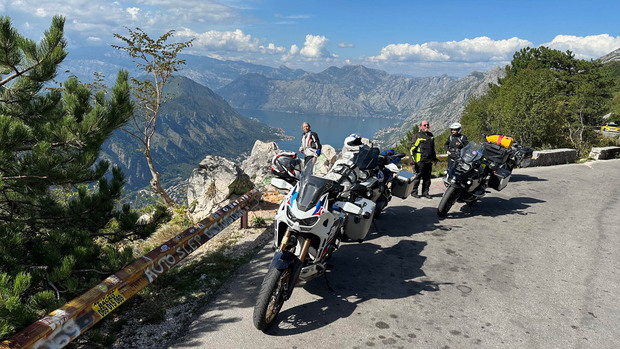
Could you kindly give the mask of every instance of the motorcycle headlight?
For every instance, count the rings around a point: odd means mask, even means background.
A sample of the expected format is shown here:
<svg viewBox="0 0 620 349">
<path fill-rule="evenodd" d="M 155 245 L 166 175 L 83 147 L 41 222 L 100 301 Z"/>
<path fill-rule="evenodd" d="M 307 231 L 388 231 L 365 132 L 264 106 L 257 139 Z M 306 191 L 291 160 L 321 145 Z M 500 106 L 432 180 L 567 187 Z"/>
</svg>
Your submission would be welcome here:
<svg viewBox="0 0 620 349">
<path fill-rule="evenodd" d="M 300 219 L 294 216 L 291 212 L 290 208 L 288 206 L 286 209 L 286 214 L 288 219 L 293 222 L 297 222 L 302 226 L 312 226 L 317 223 L 320 217 L 321 216 L 315 216 L 303 219 Z"/>
<path fill-rule="evenodd" d="M 312 226 L 318 222 L 319 218 L 319 216 L 316 216 L 308 218 L 299 220 L 300 225 L 305 226 Z"/>
</svg>

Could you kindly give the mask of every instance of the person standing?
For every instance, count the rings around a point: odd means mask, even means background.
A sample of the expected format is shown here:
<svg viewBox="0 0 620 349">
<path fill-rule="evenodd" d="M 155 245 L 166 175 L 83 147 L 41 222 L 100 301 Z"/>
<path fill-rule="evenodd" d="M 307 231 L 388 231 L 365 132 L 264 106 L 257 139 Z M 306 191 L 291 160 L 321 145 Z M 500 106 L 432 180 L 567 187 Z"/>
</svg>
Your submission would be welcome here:
<svg viewBox="0 0 620 349">
<path fill-rule="evenodd" d="M 309 160 L 316 161 L 317 156 L 320 156 L 322 147 L 317 133 L 312 131 L 308 122 L 302 123 L 302 128 L 303 132 L 301 140 L 301 147 L 299 148 L 299 152 L 304 155 L 304 167 Z"/>
<path fill-rule="evenodd" d="M 432 164 L 438 161 L 435 150 L 434 137 L 430 131 L 429 124 L 427 120 L 420 121 L 420 130 L 411 137 L 410 160 L 412 164 L 413 170 L 416 174 L 413 184 L 413 189 L 411 195 L 416 198 L 419 198 L 418 189 L 420 182 L 422 182 L 422 195 L 426 198 L 431 199 L 429 192 L 431 181 Z"/>
<path fill-rule="evenodd" d="M 450 169 L 454 163 L 454 162 L 460 151 L 464 146 L 468 144 L 468 140 L 466 136 L 461 134 L 461 130 L 462 126 L 460 123 L 456 122 L 450 125 L 451 134 L 448 138 L 444 144 L 444 148 L 448 156 L 448 169 Z"/>
</svg>

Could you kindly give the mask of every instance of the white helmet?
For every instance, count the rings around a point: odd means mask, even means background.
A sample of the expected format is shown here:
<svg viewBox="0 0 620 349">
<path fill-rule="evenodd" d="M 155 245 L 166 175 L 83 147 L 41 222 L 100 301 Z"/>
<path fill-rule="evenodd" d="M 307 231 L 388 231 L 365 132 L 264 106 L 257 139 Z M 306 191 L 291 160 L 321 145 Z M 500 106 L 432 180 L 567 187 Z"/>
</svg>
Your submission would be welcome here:
<svg viewBox="0 0 620 349">
<path fill-rule="evenodd" d="M 343 148 L 346 151 L 351 152 L 355 152 L 359 150 L 361 145 L 362 145 L 362 139 L 360 135 L 354 133 L 345 138 Z"/>
<path fill-rule="evenodd" d="M 457 122 L 455 122 L 451 124 L 450 127 L 451 130 L 457 130 L 457 133 L 461 131 L 462 125 L 459 123 Z"/>
</svg>

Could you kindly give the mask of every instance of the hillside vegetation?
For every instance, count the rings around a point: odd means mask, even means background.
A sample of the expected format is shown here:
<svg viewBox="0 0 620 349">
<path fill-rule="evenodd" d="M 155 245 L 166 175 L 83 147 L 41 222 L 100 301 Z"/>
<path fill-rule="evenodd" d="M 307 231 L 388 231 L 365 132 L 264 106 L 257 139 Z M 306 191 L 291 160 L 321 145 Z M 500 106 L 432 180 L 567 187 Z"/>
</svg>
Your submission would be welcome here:
<svg viewBox="0 0 620 349">
<path fill-rule="evenodd" d="M 118 203 L 123 194 L 124 174 L 117 168 L 110 169 L 110 163 L 97 160 L 102 143 L 117 129 L 128 121 L 133 111 L 127 71 L 120 71 L 111 92 L 95 91 L 72 76 L 58 88 L 49 88 L 60 64 L 66 56 L 63 17 L 54 17 L 51 26 L 39 43 L 23 37 L 13 28 L 9 17 L 0 17 L 0 135 L 0 277 L 0 341 L 97 284 L 104 275 L 110 275 L 134 258 L 132 249 L 119 247 L 123 241 L 148 237 L 153 233 L 158 223 L 169 218 L 162 206 L 154 209 L 152 224 L 136 224 L 141 213 Z"/>
<path fill-rule="evenodd" d="M 463 131 L 470 139 L 482 141 L 484 134 L 502 134 L 510 136 L 522 144 L 537 149 L 561 148 L 565 147 L 577 149 L 582 156 L 587 154 L 592 147 L 601 144 L 601 138 L 595 130 L 604 122 L 603 117 L 611 111 L 611 119 L 617 119 L 620 102 L 619 79 L 620 73 L 619 62 L 612 62 L 604 65 L 596 61 L 577 60 L 570 51 L 562 52 L 544 47 L 524 49 L 515 53 L 511 62 L 506 68 L 506 76 L 499 79 L 497 84 L 491 84 L 488 93 L 470 99 L 465 107 L 461 119 Z M 442 138 L 435 141 L 438 151 L 443 143 Z M 435 130 L 436 137 L 442 130 Z M 407 140 L 403 139 L 400 144 L 406 144 Z"/>
</svg>

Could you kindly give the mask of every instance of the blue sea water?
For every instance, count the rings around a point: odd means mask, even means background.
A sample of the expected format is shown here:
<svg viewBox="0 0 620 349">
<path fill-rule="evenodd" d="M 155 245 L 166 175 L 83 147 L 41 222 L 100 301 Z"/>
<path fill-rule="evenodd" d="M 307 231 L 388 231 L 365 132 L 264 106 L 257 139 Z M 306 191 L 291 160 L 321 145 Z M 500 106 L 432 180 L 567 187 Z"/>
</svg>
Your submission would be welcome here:
<svg viewBox="0 0 620 349">
<path fill-rule="evenodd" d="M 375 133 L 381 129 L 392 126 L 400 121 L 393 119 L 381 118 L 337 116 L 330 116 L 307 114 L 296 114 L 279 112 L 256 110 L 249 110 L 239 109 L 239 113 L 249 118 L 255 118 L 264 123 L 270 126 L 284 129 L 286 135 L 296 137 L 292 140 L 276 141 L 279 149 L 286 150 L 297 151 L 300 145 L 302 132 L 301 126 L 303 122 L 308 122 L 311 126 L 311 130 L 317 133 L 322 144 L 328 144 L 337 149 L 342 148 L 343 142 L 346 137 L 352 133 L 356 133 L 364 137 L 372 139 Z"/>
</svg>

